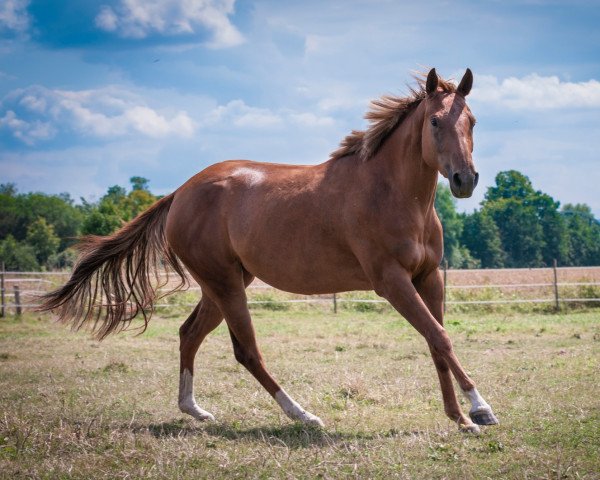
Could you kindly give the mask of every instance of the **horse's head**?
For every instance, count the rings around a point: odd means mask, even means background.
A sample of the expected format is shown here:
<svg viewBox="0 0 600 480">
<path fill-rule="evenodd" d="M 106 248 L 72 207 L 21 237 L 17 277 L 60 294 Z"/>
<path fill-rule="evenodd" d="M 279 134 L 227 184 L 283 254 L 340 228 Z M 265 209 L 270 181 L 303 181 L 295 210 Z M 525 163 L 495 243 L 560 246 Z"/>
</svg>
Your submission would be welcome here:
<svg viewBox="0 0 600 480">
<path fill-rule="evenodd" d="M 426 93 L 425 104 L 425 113 L 422 131 L 422 147 L 423 157 L 426 163 L 440 172 L 444 177 L 448 178 L 451 190 L 454 196 L 460 198 L 470 197 L 478 181 L 479 175 L 475 170 L 472 158 L 473 144 L 472 136 L 475 119 L 466 103 L 465 97 L 469 94 L 473 81 L 472 71 L 468 68 L 455 92 L 449 92 L 445 89 L 438 88 L 439 78 L 434 68 L 428 74 L 425 86 Z"/>
</svg>

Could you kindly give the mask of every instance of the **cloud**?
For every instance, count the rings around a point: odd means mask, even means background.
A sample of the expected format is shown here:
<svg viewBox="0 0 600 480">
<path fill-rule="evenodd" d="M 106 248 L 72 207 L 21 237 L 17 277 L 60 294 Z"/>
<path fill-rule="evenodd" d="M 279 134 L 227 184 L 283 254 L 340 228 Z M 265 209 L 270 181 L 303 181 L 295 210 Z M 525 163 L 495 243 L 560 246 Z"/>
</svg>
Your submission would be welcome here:
<svg viewBox="0 0 600 480">
<path fill-rule="evenodd" d="M 104 31 L 113 32 L 124 38 L 142 39 L 154 34 L 166 36 L 192 34 L 198 33 L 198 28 L 209 30 L 214 38 L 207 45 L 216 48 L 222 48 L 235 46 L 244 42 L 244 37 L 229 20 L 228 16 L 234 13 L 235 0 L 121 0 L 116 7 L 102 6 L 95 19 L 96 26 Z"/>
<path fill-rule="evenodd" d="M 19 33 L 23 33 L 28 30 L 30 23 L 30 18 L 27 9 L 30 0 L 3 0 L 0 3 L 0 32 L 4 29 L 13 31 Z"/>
<path fill-rule="evenodd" d="M 476 84 L 472 94 L 473 101 L 492 104 L 517 110 L 541 110 L 575 108 L 600 108 L 600 82 L 594 79 L 583 82 L 568 82 L 562 81 L 556 76 L 541 76 L 534 73 L 522 78 L 510 77 L 500 81 L 496 77 L 483 75 L 476 78 Z"/>
<path fill-rule="evenodd" d="M 159 111 L 147 105 L 143 98 L 127 90 L 116 87 L 75 91 L 51 89 L 40 86 L 34 86 L 13 91 L 5 97 L 0 108 L 0 130 L 8 129 L 14 137 L 29 145 L 35 144 L 52 138 L 61 132 L 75 132 L 83 136 L 103 138 L 118 137 L 135 134 L 156 138 L 171 136 L 189 137 L 195 132 L 195 124 L 185 111 Z"/>
<path fill-rule="evenodd" d="M 297 124 L 309 127 L 315 127 L 332 126 L 335 122 L 333 118 L 328 116 L 322 117 L 309 112 L 305 113 L 294 113 L 290 114 L 290 119 Z"/>
<path fill-rule="evenodd" d="M 14 111 L 8 110 L 3 117 L 0 118 L 0 130 L 4 127 L 8 128 L 12 133 L 14 137 L 29 145 L 33 145 L 39 140 L 45 140 L 54 137 L 56 133 L 56 129 L 50 123 L 37 120 L 29 122 L 18 118 Z"/>
<path fill-rule="evenodd" d="M 298 112 L 291 110 L 287 110 L 274 111 L 269 109 L 249 106 L 242 100 L 238 99 L 229 102 L 225 105 L 218 106 L 208 113 L 203 124 L 206 127 L 225 125 L 231 125 L 242 128 L 246 128 L 257 129 L 278 127 L 286 125 L 297 125 L 310 128 L 317 127 L 326 127 L 335 125 L 335 120 L 329 116 L 320 116 L 311 112 Z"/>
<path fill-rule="evenodd" d="M 283 123 L 282 117 L 268 109 L 247 106 L 243 100 L 234 100 L 229 102 L 225 105 L 221 105 L 212 110 L 206 117 L 204 125 L 209 126 L 225 123 L 234 125 L 240 127 L 248 127 L 255 128 L 272 127 Z"/>
</svg>

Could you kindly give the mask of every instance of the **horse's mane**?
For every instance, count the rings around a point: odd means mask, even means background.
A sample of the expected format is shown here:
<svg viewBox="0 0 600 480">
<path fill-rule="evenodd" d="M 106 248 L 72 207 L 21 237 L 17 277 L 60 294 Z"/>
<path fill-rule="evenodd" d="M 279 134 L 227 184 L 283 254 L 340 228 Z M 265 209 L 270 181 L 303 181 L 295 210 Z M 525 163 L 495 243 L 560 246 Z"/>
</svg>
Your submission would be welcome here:
<svg viewBox="0 0 600 480">
<path fill-rule="evenodd" d="M 370 107 L 364 118 L 371 123 L 365 131 L 354 130 L 342 140 L 338 149 L 331 153 L 330 158 L 337 159 L 351 155 L 357 155 L 363 160 L 368 160 L 374 156 L 387 138 L 394 130 L 420 103 L 426 97 L 425 84 L 426 75 L 416 75 L 417 88 L 409 87 L 410 95 L 405 97 L 386 95 L 371 101 Z M 438 88 L 447 93 L 452 93 L 456 91 L 456 87 L 453 83 L 438 76 Z"/>
</svg>

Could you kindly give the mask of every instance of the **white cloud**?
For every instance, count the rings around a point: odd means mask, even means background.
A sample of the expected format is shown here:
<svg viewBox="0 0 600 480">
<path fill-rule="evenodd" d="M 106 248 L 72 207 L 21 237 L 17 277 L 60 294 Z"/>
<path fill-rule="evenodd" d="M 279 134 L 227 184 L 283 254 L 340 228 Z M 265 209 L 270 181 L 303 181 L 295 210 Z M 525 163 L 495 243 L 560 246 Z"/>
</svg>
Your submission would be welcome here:
<svg viewBox="0 0 600 480">
<path fill-rule="evenodd" d="M 262 128 L 280 125 L 284 120 L 277 114 L 268 109 L 247 106 L 243 100 L 233 100 L 226 104 L 217 107 L 209 113 L 204 124 L 207 126 L 224 123 L 232 124 L 239 127 Z"/>
<path fill-rule="evenodd" d="M 203 125 L 207 127 L 218 125 L 231 125 L 243 128 L 271 128 L 286 125 L 297 125 L 310 128 L 317 127 L 327 127 L 335 125 L 335 120 L 329 116 L 320 116 L 311 112 L 299 112 L 288 110 L 273 111 L 269 109 L 249 106 L 242 100 L 238 99 L 229 102 L 225 105 L 221 105 L 213 109 L 206 117 Z"/>
<path fill-rule="evenodd" d="M 529 109 L 542 110 L 566 108 L 600 108 L 600 82 L 594 79 L 584 82 L 568 82 L 562 81 L 556 76 L 543 77 L 535 73 L 521 78 L 510 77 L 500 81 L 495 76 L 477 76 L 472 95 L 473 102 L 489 103 L 518 110 L 525 110 Z"/>
<path fill-rule="evenodd" d="M 309 112 L 305 113 L 294 113 L 290 114 L 291 120 L 297 124 L 309 127 L 315 127 L 332 126 L 335 122 L 333 118 L 328 116 L 322 117 Z"/>
<path fill-rule="evenodd" d="M 51 138 L 55 135 L 56 131 L 54 127 L 48 122 L 44 122 L 37 120 L 29 122 L 18 118 L 14 111 L 8 110 L 3 117 L 0 118 L 0 129 L 6 127 L 12 131 L 14 137 L 29 145 L 33 145 L 36 141 Z"/>
<path fill-rule="evenodd" d="M 0 129 L 5 128 L 12 132 L 13 136 L 30 145 L 53 137 L 61 131 L 75 131 L 85 136 L 100 137 L 115 137 L 139 134 L 149 137 L 160 138 L 168 136 L 189 137 L 195 132 L 195 124 L 186 111 L 159 111 L 147 105 L 143 98 L 127 90 L 114 87 L 80 91 L 54 90 L 38 86 L 34 86 L 26 89 L 15 90 L 5 97 L 3 104 L 11 106 L 0 119 Z"/>
<path fill-rule="evenodd" d="M 127 38 L 144 38 L 152 34 L 171 35 L 192 34 L 197 32 L 198 27 L 209 30 L 214 35 L 208 45 L 215 48 L 231 47 L 243 43 L 244 39 L 242 35 L 230 21 L 228 16 L 234 13 L 235 0 L 121 0 L 117 7 L 103 6 L 95 19 L 96 27 L 109 32 L 116 32 L 119 36 Z"/>
<path fill-rule="evenodd" d="M 30 18 L 27 9 L 30 0 L 2 0 L 0 3 L 0 30 L 6 29 L 21 33 L 25 32 L 29 28 L 30 22 Z"/>
</svg>

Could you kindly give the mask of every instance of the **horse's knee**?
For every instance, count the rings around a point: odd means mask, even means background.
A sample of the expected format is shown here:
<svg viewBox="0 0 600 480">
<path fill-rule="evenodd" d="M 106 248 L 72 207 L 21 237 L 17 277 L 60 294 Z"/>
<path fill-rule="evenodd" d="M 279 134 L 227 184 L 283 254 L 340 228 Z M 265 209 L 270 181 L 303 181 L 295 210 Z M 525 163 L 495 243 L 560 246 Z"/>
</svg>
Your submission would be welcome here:
<svg viewBox="0 0 600 480">
<path fill-rule="evenodd" d="M 442 330 L 429 340 L 429 343 L 434 353 L 434 362 L 436 354 L 443 358 L 450 354 L 453 350 L 452 343 L 446 331 Z"/>
<path fill-rule="evenodd" d="M 432 349 L 431 348 L 432 359 L 435 366 L 438 371 L 442 373 L 445 373 L 449 371 L 449 366 L 446 360 L 436 351 Z"/>
<path fill-rule="evenodd" d="M 234 348 L 234 356 L 236 360 L 243 366 L 247 369 L 252 372 L 260 365 L 261 361 L 257 356 L 250 354 L 244 350 L 240 348 Z"/>
<path fill-rule="evenodd" d="M 234 343 L 234 356 L 237 362 L 244 366 L 246 365 L 247 361 L 245 353 L 239 347 L 238 349 Z"/>
</svg>

